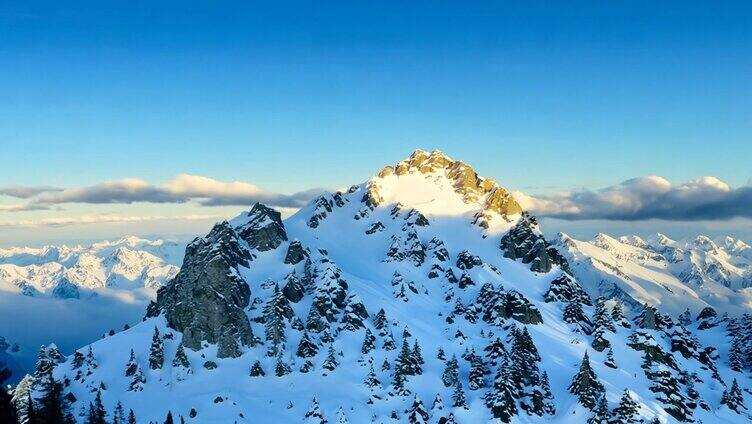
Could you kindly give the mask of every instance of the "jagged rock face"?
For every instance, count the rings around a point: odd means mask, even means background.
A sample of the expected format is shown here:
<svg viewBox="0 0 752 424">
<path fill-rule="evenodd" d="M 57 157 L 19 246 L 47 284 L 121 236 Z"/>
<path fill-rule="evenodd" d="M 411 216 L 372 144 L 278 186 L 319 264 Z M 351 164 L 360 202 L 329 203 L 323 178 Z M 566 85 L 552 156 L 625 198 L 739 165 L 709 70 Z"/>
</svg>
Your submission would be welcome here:
<svg viewBox="0 0 752 424">
<path fill-rule="evenodd" d="M 290 244 L 284 260 L 284 264 L 290 264 L 294 265 L 304 260 L 308 257 L 308 253 L 303 247 L 299 240 L 293 240 Z"/>
<path fill-rule="evenodd" d="M 259 203 L 256 203 L 247 216 L 248 222 L 237 229 L 238 233 L 242 239 L 246 241 L 251 249 L 256 249 L 260 251 L 266 251 L 276 249 L 282 242 L 287 241 L 287 236 L 281 218 L 281 214 L 277 211 Z"/>
<path fill-rule="evenodd" d="M 200 349 L 203 341 L 218 344 L 218 357 L 238 357 L 241 353 L 240 347 L 253 345 L 254 339 L 250 323 L 243 309 L 249 305 L 251 292 L 248 284 L 236 274 L 236 268 L 241 265 L 247 267 L 252 257 L 251 253 L 241 244 L 237 234 L 226 221 L 215 226 L 206 238 L 196 239 L 187 247 L 184 262 L 181 270 L 172 282 L 158 291 L 157 302 L 150 306 L 146 316 L 156 316 L 163 312 L 170 327 L 183 333 L 183 344 L 190 349 Z"/>
<path fill-rule="evenodd" d="M 531 270 L 538 272 L 546 272 L 550 271 L 553 265 L 559 265 L 565 272 L 570 272 L 567 261 L 553 246 L 548 243 L 540 232 L 537 227 L 537 223 L 534 217 L 524 214 L 518 223 L 506 234 L 501 239 L 501 248 L 504 252 L 504 256 L 516 260 L 522 260 L 522 263 L 531 263 Z"/>
<path fill-rule="evenodd" d="M 53 296 L 57 298 L 64 299 L 76 299 L 80 298 L 80 294 L 78 286 L 71 283 L 67 278 L 63 278 L 55 287 L 52 292 Z"/>
<path fill-rule="evenodd" d="M 506 293 L 506 298 L 504 314 L 504 318 L 511 318 L 524 324 L 538 324 L 543 322 L 541 313 L 530 301 L 517 291 L 511 290 Z"/>
</svg>

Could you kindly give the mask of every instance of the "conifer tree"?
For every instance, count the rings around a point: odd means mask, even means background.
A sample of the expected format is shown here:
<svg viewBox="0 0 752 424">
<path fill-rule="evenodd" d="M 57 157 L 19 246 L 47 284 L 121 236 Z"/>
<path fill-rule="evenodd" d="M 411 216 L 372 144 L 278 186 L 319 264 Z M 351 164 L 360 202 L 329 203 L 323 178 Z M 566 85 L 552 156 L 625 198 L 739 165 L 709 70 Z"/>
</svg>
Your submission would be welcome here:
<svg viewBox="0 0 752 424">
<path fill-rule="evenodd" d="M 265 372 L 262 367 L 260 361 L 256 360 L 252 366 L 251 367 L 249 375 L 253 377 L 265 376 Z"/>
<path fill-rule="evenodd" d="M 336 352 L 331 344 L 328 349 L 327 356 L 323 364 L 322 363 L 322 368 L 328 371 L 333 371 L 339 364 L 339 363 L 336 357 Z"/>
<path fill-rule="evenodd" d="M 337 424 L 349 424 L 349 421 L 346 416 L 342 407 L 340 406 L 337 411 L 336 414 Z"/>
<path fill-rule="evenodd" d="M 574 376 L 573 380 L 568 389 L 570 393 L 577 395 L 580 403 L 591 410 L 595 407 L 599 397 L 603 394 L 604 390 L 602 384 L 598 381 L 597 377 L 590 364 L 587 352 L 585 352 L 578 373 Z"/>
<path fill-rule="evenodd" d="M 380 388 L 381 383 L 378 378 L 375 372 L 373 365 L 371 362 L 369 372 L 364 381 L 364 384 L 368 387 L 373 390 L 377 388 Z"/>
<path fill-rule="evenodd" d="M 11 424 L 18 424 L 18 418 L 15 409 L 15 407 L 12 402 L 12 398 L 5 388 L 4 384 L 7 379 L 9 379 L 12 373 L 5 365 L 6 364 L 0 361 L 0 422 Z"/>
<path fill-rule="evenodd" d="M 744 364 L 745 360 L 744 356 L 744 350 L 742 346 L 742 337 L 738 336 L 732 339 L 731 345 L 729 351 L 729 366 L 733 371 L 740 372 L 744 369 Z"/>
<path fill-rule="evenodd" d="M 375 343 L 376 339 L 374 335 L 372 334 L 371 330 L 367 328 L 365 333 L 364 340 L 361 347 L 361 353 L 366 354 L 372 351 L 375 347 Z"/>
<path fill-rule="evenodd" d="M 734 378 L 731 387 L 723 392 L 720 403 L 726 406 L 731 410 L 737 413 L 737 414 L 741 413 L 740 409 L 747 409 L 744 403 L 743 396 L 738 384 L 736 378 Z"/>
<path fill-rule="evenodd" d="M 173 417 L 171 411 L 168 411 L 166 418 L 164 422 L 164 424 L 174 424 L 174 422 Z"/>
<path fill-rule="evenodd" d="M 163 368 L 164 358 L 164 348 L 163 341 L 158 330 L 155 325 L 150 349 L 149 364 L 150 368 L 154 370 Z"/>
<path fill-rule="evenodd" d="M 128 391 L 139 391 L 143 390 L 143 387 L 146 382 L 145 377 L 140 367 L 136 364 L 135 372 L 133 372 L 131 381 L 129 385 Z"/>
<path fill-rule="evenodd" d="M 459 365 L 456 356 L 453 355 L 451 359 L 445 363 L 445 368 L 442 375 L 442 380 L 445 387 L 450 387 L 454 386 L 459 379 Z"/>
<path fill-rule="evenodd" d="M 382 346 L 384 350 L 389 351 L 396 349 L 396 342 L 392 333 L 391 329 L 387 329 L 384 337 L 383 346 Z"/>
<path fill-rule="evenodd" d="M 429 416 L 421 400 L 416 395 L 414 399 L 413 403 L 408 415 L 408 423 L 413 424 L 427 424 L 428 422 Z"/>
<path fill-rule="evenodd" d="M 432 404 L 431 409 L 431 415 L 435 415 L 439 413 L 444 410 L 444 404 L 441 395 L 437 393 Z"/>
<path fill-rule="evenodd" d="M 312 402 L 309 408 L 304 417 L 304 422 L 312 424 L 325 424 L 328 422 L 325 418 L 319 406 L 317 399 L 314 397 Z"/>
<path fill-rule="evenodd" d="M 490 360 L 491 365 L 494 366 L 506 359 L 508 355 L 506 348 L 500 338 L 496 337 L 491 343 L 484 348 L 485 353 L 486 357 Z"/>
<path fill-rule="evenodd" d="M 175 377 L 179 382 L 185 379 L 187 375 L 192 374 L 192 368 L 191 370 L 190 362 L 185 352 L 182 341 L 178 346 L 174 357 L 172 363 L 173 369 L 173 373 Z"/>
<path fill-rule="evenodd" d="M 623 306 L 621 302 L 617 300 L 613 307 L 611 311 L 611 317 L 613 322 L 623 327 L 627 328 L 631 328 L 631 324 L 626 318 L 623 311 Z"/>
<path fill-rule="evenodd" d="M 485 365 L 482 359 L 479 355 L 473 355 L 471 362 L 471 368 L 469 374 L 469 382 L 468 386 L 470 390 L 477 390 L 486 386 L 485 375 L 487 372 Z"/>
<path fill-rule="evenodd" d="M 418 343 L 417 338 L 414 342 L 413 349 L 411 353 L 411 358 L 413 365 L 413 371 L 415 375 L 420 375 L 424 372 L 422 367 L 425 363 L 422 354 L 421 349 Z"/>
<path fill-rule="evenodd" d="M 386 371 L 391 369 L 390 363 L 389 362 L 387 358 L 385 358 L 382 364 L 381 369 L 382 371 Z"/>
<path fill-rule="evenodd" d="M 118 401 L 113 412 L 112 420 L 112 424 L 126 424 L 126 418 L 125 414 L 124 409 L 120 401 Z"/>
<path fill-rule="evenodd" d="M 555 415 L 556 411 L 554 400 L 550 385 L 548 374 L 544 371 L 541 376 L 541 388 L 543 396 L 543 413 L 550 415 Z"/>
<path fill-rule="evenodd" d="M 135 415 L 133 410 L 131 409 L 130 408 L 127 420 L 127 424 L 135 424 L 137 423 Z"/>
<path fill-rule="evenodd" d="M 402 340 L 403 342 L 401 350 L 396 360 L 395 367 L 396 372 L 400 373 L 404 376 L 411 375 L 415 375 L 416 373 L 415 367 L 416 365 L 413 357 L 413 353 L 410 349 L 409 343 L 406 338 Z"/>
<path fill-rule="evenodd" d="M 37 418 L 40 423 L 64 423 L 67 408 L 63 396 L 63 384 L 55 380 L 50 369 L 50 372 L 44 376 L 42 381 L 40 381 L 38 392 L 40 393 L 39 402 L 39 406 L 37 409 Z"/>
<path fill-rule="evenodd" d="M 275 366 L 275 376 L 280 377 L 287 375 L 291 372 L 291 367 L 284 361 L 283 356 L 283 352 L 280 352 L 277 357 L 277 360 Z"/>
<path fill-rule="evenodd" d="M 299 343 L 296 353 L 297 357 L 306 358 L 314 357 L 318 352 L 319 347 L 315 342 L 311 340 L 307 331 L 304 331 L 303 335 Z"/>
<path fill-rule="evenodd" d="M 384 310 L 382 307 L 377 313 L 374 318 L 374 327 L 379 331 L 379 335 L 383 337 L 386 335 L 386 330 L 388 325 L 388 321 Z"/>
<path fill-rule="evenodd" d="M 453 393 L 452 395 L 453 407 L 459 407 L 466 408 L 467 406 L 465 394 L 460 380 L 458 379 L 455 384 Z"/>
<path fill-rule="evenodd" d="M 101 391 L 98 391 L 93 403 L 90 403 L 89 408 L 89 412 L 87 417 L 86 424 L 107 424 L 106 419 L 106 411 L 102 402 L 101 395 Z"/>
<path fill-rule="evenodd" d="M 128 363 L 126 365 L 125 376 L 129 377 L 134 375 L 136 372 L 138 368 L 138 363 L 136 362 L 135 355 L 133 349 L 130 350 L 130 355 Z"/>
<path fill-rule="evenodd" d="M 605 395 L 601 394 L 598 399 L 597 403 L 593 409 L 593 415 L 587 420 L 587 424 L 610 424 L 611 415 L 609 410 L 607 401 Z"/>
<path fill-rule="evenodd" d="M 512 368 L 509 361 L 505 361 L 500 367 L 495 377 L 493 387 L 490 392 L 486 395 L 486 404 L 495 418 L 497 418 L 506 423 L 510 422 L 512 417 L 517 415 L 518 412 L 516 402 L 516 390 L 511 373 Z"/>
<path fill-rule="evenodd" d="M 574 331 L 579 332 L 581 331 L 587 333 L 590 331 L 590 322 L 584 313 L 579 299 L 575 298 L 570 300 L 565 307 L 563 315 L 563 320 L 568 323 L 574 324 Z"/>
<path fill-rule="evenodd" d="M 628 389 L 625 389 L 618 405 L 615 409 L 613 414 L 619 424 L 631 424 L 639 422 L 638 419 L 638 404 L 634 401 L 629 392 Z"/>
<path fill-rule="evenodd" d="M 264 309 L 263 314 L 265 326 L 265 339 L 270 342 L 270 346 L 268 350 L 268 355 L 273 356 L 277 355 L 281 344 L 286 341 L 285 328 L 285 318 L 294 316 L 288 300 L 279 289 L 279 285 L 275 283 L 273 295 L 267 303 Z"/>
<path fill-rule="evenodd" d="M 606 360 L 604 361 L 604 365 L 614 369 L 617 368 L 614 358 L 613 349 L 609 348 L 606 354 Z"/>
<path fill-rule="evenodd" d="M 442 361 L 446 360 L 446 356 L 444 351 L 442 347 L 441 346 L 438 348 L 437 355 L 437 359 L 442 360 Z"/>
</svg>

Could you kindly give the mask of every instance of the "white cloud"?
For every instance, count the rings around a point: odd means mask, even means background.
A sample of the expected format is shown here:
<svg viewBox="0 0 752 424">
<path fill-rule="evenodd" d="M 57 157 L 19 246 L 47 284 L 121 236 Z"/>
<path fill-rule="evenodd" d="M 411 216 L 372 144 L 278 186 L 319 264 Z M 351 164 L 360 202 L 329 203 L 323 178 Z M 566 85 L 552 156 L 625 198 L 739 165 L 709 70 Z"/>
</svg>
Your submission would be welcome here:
<svg viewBox="0 0 752 424">
<path fill-rule="evenodd" d="M 6 189 L 7 193 L 15 193 L 19 196 L 28 194 L 28 203 L 16 205 L 5 205 L 0 211 L 15 211 L 47 209 L 52 205 L 68 203 L 101 204 L 128 204 L 140 202 L 153 203 L 183 203 L 195 201 L 204 206 L 237 205 L 250 205 L 256 202 L 261 202 L 273 207 L 297 208 L 302 206 L 312 198 L 321 193 L 323 189 L 314 189 L 289 195 L 265 191 L 250 183 L 236 181 L 230 182 L 219 181 L 208 177 L 185 174 L 180 174 L 163 185 L 155 185 L 141 179 L 134 178 L 109 181 L 89 186 L 64 189 L 56 189 L 42 190 L 38 188 L 17 186 Z"/>
<path fill-rule="evenodd" d="M 165 216 L 155 215 L 140 216 L 136 215 L 127 216 L 117 215 L 86 215 L 71 217 L 56 217 L 33 220 L 0 221 L 0 227 L 5 228 L 44 227 L 60 227 L 74 225 L 101 224 L 134 223 L 160 221 L 183 221 L 216 220 L 228 218 L 223 215 L 216 215 L 190 214 L 188 215 Z"/>
<path fill-rule="evenodd" d="M 539 215 L 571 220 L 590 219 L 624 220 L 628 221 L 654 219 L 675 220 L 720 220 L 738 217 L 752 217 L 752 185 L 733 188 L 716 177 L 706 176 L 677 185 L 673 185 L 663 177 L 655 176 L 646 176 L 628 180 L 616 185 L 595 191 L 585 190 L 558 193 L 550 195 L 532 196 L 519 192 L 513 193 L 524 208 Z"/>
</svg>

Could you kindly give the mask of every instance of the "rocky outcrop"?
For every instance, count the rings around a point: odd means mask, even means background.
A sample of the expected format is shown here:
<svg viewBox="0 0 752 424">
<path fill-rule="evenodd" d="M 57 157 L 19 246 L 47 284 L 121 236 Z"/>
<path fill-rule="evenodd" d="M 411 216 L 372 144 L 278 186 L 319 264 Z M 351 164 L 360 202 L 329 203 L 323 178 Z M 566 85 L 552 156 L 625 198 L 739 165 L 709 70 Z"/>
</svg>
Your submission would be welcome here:
<svg viewBox="0 0 752 424">
<path fill-rule="evenodd" d="M 64 299 L 80 299 L 80 292 L 78 286 L 73 284 L 64 276 L 55 286 L 52 292 L 52 295 L 57 298 Z"/>
<path fill-rule="evenodd" d="M 251 210 L 246 216 L 247 222 L 237 227 L 236 229 L 241 238 L 246 241 L 251 249 L 256 249 L 260 251 L 266 251 L 276 249 L 282 242 L 287 241 L 287 236 L 279 212 L 260 203 L 256 203 Z"/>
<path fill-rule="evenodd" d="M 236 357 L 240 355 L 242 346 L 252 346 L 255 342 L 250 323 L 244 311 L 249 304 L 251 294 L 249 286 L 237 273 L 238 266 L 248 267 L 252 256 L 227 221 L 216 225 L 206 237 L 194 240 L 186 249 L 185 258 L 179 274 L 167 285 L 159 289 L 156 302 L 148 306 L 147 317 L 164 314 L 169 327 L 183 333 L 182 341 L 185 347 L 198 350 L 204 342 L 218 344 L 218 357 Z M 258 242 L 257 246 L 270 246 L 271 234 L 278 234 L 269 230 L 270 224 L 258 226 L 263 230 L 263 237 L 246 232 L 247 236 Z"/>
<path fill-rule="evenodd" d="M 299 240 L 293 240 L 289 245 L 284 261 L 285 264 L 290 264 L 294 265 L 304 260 L 308 257 L 308 253 Z"/>
<path fill-rule="evenodd" d="M 541 313 L 531 302 L 520 293 L 511 289 L 506 294 L 504 313 L 504 317 L 513 319 L 524 324 L 538 324 L 543 322 Z"/>
<path fill-rule="evenodd" d="M 560 302 L 567 303 L 572 301 L 576 301 L 586 305 L 593 305 L 590 297 L 576 281 L 566 273 L 562 273 L 561 275 L 552 281 L 549 288 L 545 294 L 544 297 L 545 302 Z"/>
<path fill-rule="evenodd" d="M 551 270 L 553 265 L 559 265 L 566 273 L 571 273 L 567 261 L 552 245 L 547 242 L 538 228 L 536 219 L 532 216 L 525 213 L 520 219 L 518 223 L 506 234 L 501 239 L 500 245 L 505 257 L 515 260 L 521 260 L 523 263 L 530 264 L 530 269 L 536 272 L 547 272 Z"/>
<path fill-rule="evenodd" d="M 458 254 L 456 265 L 458 269 L 465 270 L 469 270 L 477 266 L 482 266 L 483 262 L 479 256 L 473 255 L 466 250 L 464 250 Z"/>
</svg>

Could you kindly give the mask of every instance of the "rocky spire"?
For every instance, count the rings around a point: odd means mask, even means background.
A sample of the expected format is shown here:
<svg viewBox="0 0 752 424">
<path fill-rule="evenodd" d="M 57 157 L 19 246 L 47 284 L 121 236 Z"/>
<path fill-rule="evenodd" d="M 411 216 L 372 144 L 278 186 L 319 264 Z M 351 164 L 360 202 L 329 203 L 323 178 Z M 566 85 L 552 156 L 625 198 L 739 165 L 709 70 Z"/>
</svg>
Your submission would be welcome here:
<svg viewBox="0 0 752 424">
<path fill-rule="evenodd" d="M 266 251 L 276 249 L 283 241 L 287 241 L 287 235 L 279 212 L 260 203 L 256 203 L 245 217 L 246 222 L 236 227 L 236 229 L 241 238 L 246 241 L 251 249 L 256 249 L 260 251 Z"/>
</svg>

